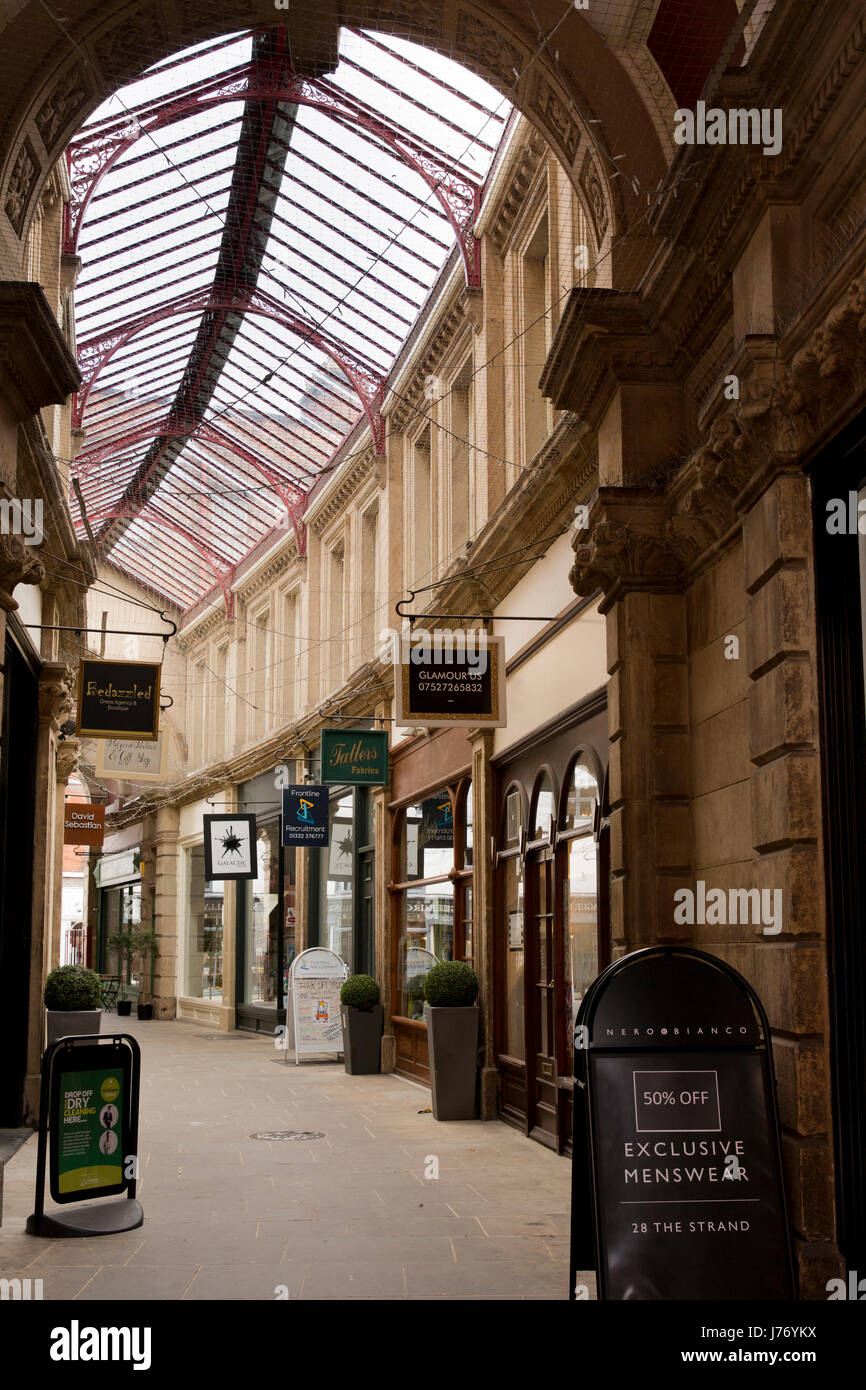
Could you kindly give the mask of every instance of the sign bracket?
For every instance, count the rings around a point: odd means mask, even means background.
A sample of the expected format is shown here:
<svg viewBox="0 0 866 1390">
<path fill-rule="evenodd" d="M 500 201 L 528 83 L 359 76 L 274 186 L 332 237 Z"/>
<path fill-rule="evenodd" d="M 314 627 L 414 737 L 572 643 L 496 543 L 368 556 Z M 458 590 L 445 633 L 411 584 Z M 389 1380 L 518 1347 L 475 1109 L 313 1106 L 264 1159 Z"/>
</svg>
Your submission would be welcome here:
<svg viewBox="0 0 866 1390">
<path fill-rule="evenodd" d="M 23 625 L 28 629 L 44 631 L 57 631 L 72 632 L 79 636 L 85 633 L 90 633 L 116 635 L 127 635 L 143 637 L 160 637 L 165 644 L 178 632 L 177 624 L 171 619 L 166 616 L 164 612 L 159 612 L 160 619 L 171 626 L 171 631 L 167 633 L 161 632 L 143 632 L 139 630 L 89 627 L 64 625 L 28 624 Z"/>
</svg>

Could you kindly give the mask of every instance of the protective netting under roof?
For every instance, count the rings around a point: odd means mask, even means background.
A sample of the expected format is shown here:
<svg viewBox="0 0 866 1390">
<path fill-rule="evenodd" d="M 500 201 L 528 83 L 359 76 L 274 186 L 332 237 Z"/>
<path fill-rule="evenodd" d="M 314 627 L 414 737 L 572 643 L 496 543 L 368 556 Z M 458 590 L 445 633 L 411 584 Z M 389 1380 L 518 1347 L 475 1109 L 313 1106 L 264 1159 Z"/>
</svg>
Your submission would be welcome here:
<svg viewBox="0 0 866 1390">
<path fill-rule="evenodd" d="M 84 384 L 76 402 L 76 421 L 87 433 L 73 470 L 100 553 L 133 578 L 187 607 L 217 583 L 227 592 L 237 563 L 274 527 L 296 524 L 306 492 L 364 414 L 377 436 L 383 382 L 456 241 L 470 279 L 478 274 L 472 231 L 484 182 L 512 109 L 507 99 L 454 61 L 395 37 L 343 29 L 336 72 L 315 82 L 293 75 L 283 29 L 213 40 L 155 66 L 99 108 L 69 149 L 73 199 L 67 219 L 66 248 L 83 258 L 75 301 L 78 349 Z"/>
</svg>

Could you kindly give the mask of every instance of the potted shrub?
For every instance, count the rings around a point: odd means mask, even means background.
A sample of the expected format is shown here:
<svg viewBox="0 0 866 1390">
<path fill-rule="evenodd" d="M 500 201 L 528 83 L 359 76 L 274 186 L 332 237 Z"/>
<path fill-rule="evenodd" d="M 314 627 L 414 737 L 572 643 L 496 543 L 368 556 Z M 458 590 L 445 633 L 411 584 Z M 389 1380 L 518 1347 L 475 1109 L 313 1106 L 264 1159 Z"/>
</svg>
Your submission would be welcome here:
<svg viewBox="0 0 866 1390">
<path fill-rule="evenodd" d="M 345 1071 L 350 1074 L 379 1074 L 381 1067 L 381 1042 L 384 1024 L 384 1012 L 381 1004 L 379 987 L 374 978 L 364 974 L 348 976 L 341 988 L 341 1009 Z"/>
<path fill-rule="evenodd" d="M 428 1006 L 427 1017 L 433 1114 L 437 1120 L 462 1120 L 476 1118 L 476 1082 L 479 1024 L 479 1010 L 476 1003 L 479 985 L 475 971 L 464 961 L 442 961 L 432 967 L 425 977 L 425 997 Z"/>
<path fill-rule="evenodd" d="M 135 948 L 135 933 L 133 928 L 129 927 L 115 933 L 108 938 L 106 944 L 116 957 L 119 971 L 124 978 L 118 993 L 117 1012 L 119 1016 L 130 1016 L 133 1000 L 138 994 L 137 986 L 131 984 L 132 961 Z"/>
<path fill-rule="evenodd" d="M 156 933 L 152 928 L 140 928 L 133 933 L 133 949 L 141 963 L 141 981 L 137 1009 L 138 1020 L 151 1020 L 153 1015 L 153 1001 L 147 998 L 153 987 L 153 964 L 158 953 Z"/>
<path fill-rule="evenodd" d="M 48 1043 L 65 1036 L 100 1033 L 102 984 L 97 973 L 83 966 L 65 965 L 53 969 L 47 977 L 44 990 L 44 1000 L 47 1012 Z"/>
</svg>

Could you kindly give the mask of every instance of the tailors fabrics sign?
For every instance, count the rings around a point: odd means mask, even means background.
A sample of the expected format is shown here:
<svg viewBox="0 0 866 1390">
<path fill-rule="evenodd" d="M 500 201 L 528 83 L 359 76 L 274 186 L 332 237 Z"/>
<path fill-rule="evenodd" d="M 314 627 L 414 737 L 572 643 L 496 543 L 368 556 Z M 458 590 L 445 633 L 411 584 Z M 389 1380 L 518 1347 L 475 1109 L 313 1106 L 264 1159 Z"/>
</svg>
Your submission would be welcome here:
<svg viewBox="0 0 866 1390">
<path fill-rule="evenodd" d="M 158 736 L 160 681 L 161 668 L 159 664 L 85 659 L 79 663 L 77 737 L 110 738 L 156 741 Z"/>
<path fill-rule="evenodd" d="M 597 1265 L 599 1298 L 615 1300 L 761 1300 L 794 1298 L 793 1270 L 785 1205 L 769 1029 L 762 1006 L 746 981 L 723 962 L 693 948 L 663 947 L 642 950 L 620 959 L 597 978 L 582 1003 L 575 1026 L 575 1117 L 572 1207 L 572 1298 L 579 1270 Z"/>
<path fill-rule="evenodd" d="M 105 805 L 88 805 L 84 803 L 67 802 L 64 809 L 64 843 L 101 847 L 104 838 L 105 820 Z"/>
<path fill-rule="evenodd" d="M 55 1140 L 51 1177 L 52 1197 L 60 1203 L 121 1192 L 124 1188 L 124 1160 L 125 1068 L 121 1065 L 78 1070 L 59 1070 L 56 1079 L 52 1121 Z"/>
<path fill-rule="evenodd" d="M 387 785 L 389 780 L 388 731 L 374 731 L 351 729 L 323 729 L 321 736 L 321 772 L 322 782 L 327 784 L 360 785 Z"/>
<path fill-rule="evenodd" d="M 257 875 L 256 823 L 254 814 L 233 814 L 209 815 L 203 816 L 204 834 L 205 876 L 206 881 L 254 879 Z"/>
<path fill-rule="evenodd" d="M 326 786 L 304 785 L 291 785 L 282 789 L 282 843 L 285 848 L 293 845 L 327 847 L 329 843 L 329 791 Z"/>
<path fill-rule="evenodd" d="M 459 631 L 419 632 L 404 640 L 401 663 L 396 667 L 396 720 L 400 726 L 447 727 L 500 727 L 506 725 L 504 638 L 490 637 L 483 631 L 468 629 Z"/>
</svg>

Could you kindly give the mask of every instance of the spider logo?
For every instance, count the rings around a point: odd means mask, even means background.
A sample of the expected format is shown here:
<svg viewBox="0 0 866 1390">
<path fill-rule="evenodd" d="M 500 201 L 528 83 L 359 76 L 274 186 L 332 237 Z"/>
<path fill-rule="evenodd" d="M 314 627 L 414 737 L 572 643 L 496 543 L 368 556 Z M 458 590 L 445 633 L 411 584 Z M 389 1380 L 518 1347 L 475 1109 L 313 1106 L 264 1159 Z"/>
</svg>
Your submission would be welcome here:
<svg viewBox="0 0 866 1390">
<path fill-rule="evenodd" d="M 242 841 L 235 833 L 232 826 L 230 825 L 220 840 L 224 854 L 230 854 L 239 855 L 242 847 Z"/>
</svg>

